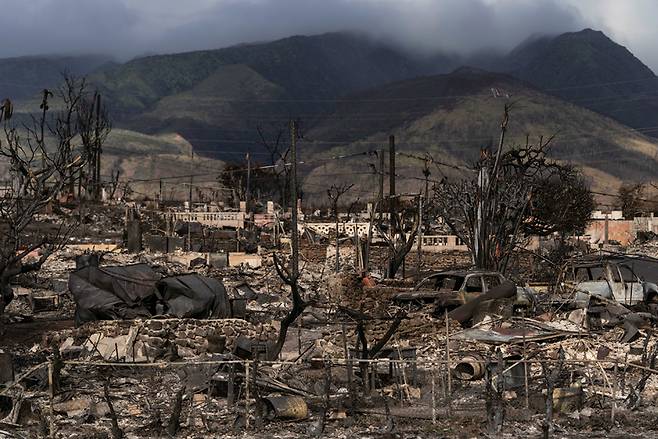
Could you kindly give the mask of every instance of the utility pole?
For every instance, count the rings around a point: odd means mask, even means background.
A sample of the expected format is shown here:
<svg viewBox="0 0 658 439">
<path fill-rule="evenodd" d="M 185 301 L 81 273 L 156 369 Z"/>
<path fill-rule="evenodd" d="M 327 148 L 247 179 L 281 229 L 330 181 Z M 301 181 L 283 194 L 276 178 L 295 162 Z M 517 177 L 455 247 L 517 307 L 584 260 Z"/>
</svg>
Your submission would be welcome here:
<svg viewBox="0 0 658 439">
<path fill-rule="evenodd" d="M 417 258 L 416 279 L 418 282 L 421 278 L 420 274 L 422 259 L 422 250 L 423 228 L 423 196 L 419 194 L 418 201 L 419 229 L 417 235 L 418 242 L 417 247 Z"/>
<path fill-rule="evenodd" d="M 161 178 L 159 181 L 159 200 L 162 205 L 163 202 L 163 182 Z"/>
<path fill-rule="evenodd" d="M 419 229 L 417 234 L 418 238 L 417 253 L 417 260 L 416 279 L 418 282 L 421 278 L 420 273 L 422 261 L 422 242 L 424 229 L 423 208 L 423 195 L 420 195 L 418 208 L 419 212 Z M 424 195 L 425 203 L 429 202 L 428 201 L 428 181 L 430 174 L 428 163 L 428 157 L 426 156 L 424 164 L 423 174 L 425 178 L 425 191 Z"/>
<path fill-rule="evenodd" d="M 391 235 L 392 239 L 396 229 L 396 201 L 395 196 L 396 192 L 395 181 L 395 139 L 392 134 L 389 138 L 389 207 L 390 213 Z"/>
<path fill-rule="evenodd" d="M 250 210 L 250 205 L 251 193 L 250 189 L 251 171 L 251 165 L 250 154 L 248 151 L 246 155 L 247 166 L 247 170 L 246 193 L 246 211 L 247 215 L 249 214 Z"/>
<path fill-rule="evenodd" d="M 292 202 L 291 231 L 292 256 L 291 265 L 291 281 L 296 284 L 299 276 L 299 245 L 298 226 L 297 181 L 297 161 L 296 154 L 297 132 L 297 126 L 296 121 L 292 120 L 290 122 L 291 146 L 291 159 L 292 163 L 291 178 L 291 194 Z"/>
<path fill-rule="evenodd" d="M 379 152 L 379 195 L 378 193 L 379 204 L 378 208 L 379 212 L 379 218 L 380 224 L 383 220 L 384 188 L 384 168 L 385 164 L 384 159 L 384 149 L 380 149 Z"/>
<path fill-rule="evenodd" d="M 428 197 L 428 186 L 429 176 L 432 174 L 430 173 L 428 163 L 429 157 L 426 156 L 424 164 L 423 174 L 425 178 L 425 191 L 424 196 L 427 203 Z"/>
<path fill-rule="evenodd" d="M 389 138 L 389 216 L 390 214 L 389 223 L 389 232 L 391 244 L 393 247 L 395 244 L 395 237 L 397 229 L 396 220 L 396 204 L 395 191 L 396 193 L 395 184 L 395 139 L 392 134 Z M 395 252 L 394 248 L 391 248 L 390 253 L 390 261 L 395 257 Z M 387 277 L 392 274 L 387 273 Z"/>
<path fill-rule="evenodd" d="M 188 216 L 187 227 L 187 236 L 188 248 L 188 252 L 192 251 L 191 242 L 191 223 L 192 201 L 192 194 L 193 176 L 190 176 L 189 190 L 188 205 L 188 212 L 191 214 Z"/>
<path fill-rule="evenodd" d="M 193 189 L 193 176 L 190 176 L 189 188 L 188 199 L 188 211 L 191 212 L 192 210 L 192 206 L 193 192 L 192 187 Z"/>
<path fill-rule="evenodd" d="M 190 176 L 189 188 L 188 201 L 188 211 L 190 214 L 188 218 L 187 227 L 188 247 L 188 251 L 192 251 L 191 242 L 191 211 L 192 213 L 193 187 L 194 177 L 192 173 Z M 194 170 L 194 152 L 192 148 L 191 157 L 191 165 L 192 163 L 191 169 Z"/>
<path fill-rule="evenodd" d="M 95 173 L 94 178 L 95 182 L 95 197 L 96 201 L 99 201 L 101 197 L 100 173 L 102 148 L 101 146 L 100 131 L 101 105 L 101 95 L 96 93 L 96 109 L 95 140 L 96 144 L 95 153 Z"/>
<path fill-rule="evenodd" d="M 189 190 L 188 203 L 188 211 L 192 212 L 192 196 L 193 178 L 194 178 L 193 174 L 191 175 L 190 176 Z M 191 156 L 191 169 L 194 170 L 194 152 L 192 149 Z"/>
</svg>

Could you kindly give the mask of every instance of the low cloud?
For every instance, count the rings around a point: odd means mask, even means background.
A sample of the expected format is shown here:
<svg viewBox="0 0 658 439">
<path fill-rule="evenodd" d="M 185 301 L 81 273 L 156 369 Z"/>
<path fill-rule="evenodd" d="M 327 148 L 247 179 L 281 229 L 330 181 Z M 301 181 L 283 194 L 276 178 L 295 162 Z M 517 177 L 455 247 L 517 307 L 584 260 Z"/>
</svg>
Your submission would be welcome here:
<svg viewBox="0 0 658 439">
<path fill-rule="evenodd" d="M 637 46 L 647 53 L 654 47 L 655 35 L 640 32 L 633 27 L 638 21 L 651 19 L 653 10 L 658 8 L 652 1 L 622 2 L 628 4 L 642 4 L 647 11 L 641 13 L 631 7 L 620 7 L 615 0 L 325 0 L 162 0 L 4 0 L 0 17 L 0 57 L 40 54 L 89 53 L 105 53 L 124 59 L 148 53 L 163 53 L 215 48 L 246 42 L 264 41 L 299 34 L 314 34 L 337 31 L 356 31 L 397 44 L 411 50 L 427 53 L 440 51 L 466 54 L 484 50 L 508 50 L 532 34 L 556 34 L 592 26 L 619 35 L 624 43 Z M 611 15 L 621 16 L 625 20 L 614 20 Z"/>
</svg>

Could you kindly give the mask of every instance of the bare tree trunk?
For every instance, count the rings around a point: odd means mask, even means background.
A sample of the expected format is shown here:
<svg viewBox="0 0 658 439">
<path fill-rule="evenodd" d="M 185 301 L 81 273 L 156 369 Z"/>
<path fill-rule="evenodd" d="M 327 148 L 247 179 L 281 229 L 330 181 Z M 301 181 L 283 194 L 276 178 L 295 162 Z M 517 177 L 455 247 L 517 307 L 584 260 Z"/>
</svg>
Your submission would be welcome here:
<svg viewBox="0 0 658 439">
<path fill-rule="evenodd" d="M 339 220 L 337 210 L 336 211 L 336 219 L 335 223 L 336 227 L 335 233 L 336 231 L 335 243 L 336 247 L 335 258 L 335 272 L 338 273 L 340 272 L 340 265 L 339 244 Z"/>
<path fill-rule="evenodd" d="M 279 333 L 276 343 L 269 354 L 269 359 L 273 360 L 278 357 L 286 340 L 288 329 L 303 312 L 308 304 L 302 298 L 299 289 L 298 281 L 299 277 L 299 249 L 297 189 L 297 167 L 296 152 L 297 130 L 296 122 L 291 120 L 291 134 L 292 188 L 291 192 L 292 204 L 291 233 L 291 239 L 292 251 L 290 263 L 290 269 L 287 271 L 282 262 L 275 254 L 274 256 L 274 264 L 278 274 L 285 283 L 290 286 L 293 304 L 292 308 L 286 317 L 281 321 Z"/>
</svg>

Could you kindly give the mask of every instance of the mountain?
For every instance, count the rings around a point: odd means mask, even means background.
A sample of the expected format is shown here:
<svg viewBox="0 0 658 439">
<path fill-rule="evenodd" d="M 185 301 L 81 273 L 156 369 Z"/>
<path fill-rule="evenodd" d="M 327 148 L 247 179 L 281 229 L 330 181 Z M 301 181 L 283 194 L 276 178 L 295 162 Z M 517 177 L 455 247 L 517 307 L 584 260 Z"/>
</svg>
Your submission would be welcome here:
<svg viewBox="0 0 658 439">
<path fill-rule="evenodd" d="M 181 136 L 174 133 L 155 135 L 148 135 L 128 130 L 115 128 L 108 137 L 103 147 L 101 175 L 105 181 L 119 170 L 121 182 L 131 181 L 130 186 L 134 196 L 156 199 L 160 190 L 161 177 L 163 194 L 166 198 L 188 199 L 190 176 L 193 175 L 193 182 L 196 187 L 207 189 L 219 187 L 217 176 L 226 163 L 219 160 L 194 154 L 192 145 Z"/>
<path fill-rule="evenodd" d="M 101 174 L 103 181 L 109 182 L 118 170 L 121 183 L 128 182 L 133 195 L 139 198 L 147 197 L 153 199 L 159 196 L 161 177 L 163 194 L 168 199 L 188 199 L 190 176 L 194 176 L 193 182 L 196 187 L 209 189 L 219 187 L 216 177 L 226 163 L 218 160 L 193 154 L 192 145 L 179 135 L 173 133 L 157 135 L 148 135 L 114 127 L 103 146 Z M 9 175 L 9 165 L 5 158 L 0 158 L 0 175 Z M 127 185 L 123 184 L 117 190 L 119 196 Z M 55 145 L 50 138 L 46 145 Z M 5 139 L 1 138 L 2 143 Z"/>
<path fill-rule="evenodd" d="M 609 118 L 545 93 L 534 87 L 509 75 L 492 73 L 472 68 L 461 68 L 450 74 L 430 76 L 397 82 L 347 97 L 334 113 L 309 131 L 300 147 L 300 155 L 311 164 L 305 167 L 307 192 L 322 191 L 328 180 L 339 179 L 354 183 L 371 194 L 377 192 L 377 178 L 369 164 L 377 162 L 376 158 L 355 153 L 387 148 L 389 134 L 396 135 L 398 151 L 404 153 L 397 159 L 401 190 L 418 190 L 422 182 L 422 161 L 403 155 L 409 154 L 421 157 L 427 152 L 447 166 L 431 167 L 433 180 L 470 172 L 459 168 L 476 161 L 481 147 L 491 147 L 497 144 L 504 104 L 512 104 L 506 140 L 508 146 L 525 144 L 527 136 L 531 141 L 555 135 L 550 152 L 551 157 L 580 165 L 597 190 L 614 191 L 621 181 L 653 178 L 658 161 L 658 141 L 643 135 Z M 341 155 L 352 155 L 352 158 L 332 159 Z"/>
<path fill-rule="evenodd" d="M 279 136 L 287 142 L 287 123 L 290 118 L 301 119 L 305 160 L 382 148 L 391 132 L 397 135 L 401 148 L 418 153 L 429 151 L 450 163 L 463 164 L 474 160 L 481 146 L 495 143 L 504 102 L 514 102 L 509 141 L 525 142 L 525 135 L 557 135 L 552 151 L 556 158 L 571 159 L 584 166 L 598 188 L 614 188 L 623 180 L 649 179 L 655 163 L 655 141 L 643 135 L 658 134 L 658 92 L 655 74 L 627 50 L 599 32 L 588 29 L 556 36 L 530 38 L 508 54 L 485 51 L 465 57 L 439 53 L 423 58 L 359 35 L 343 33 L 291 37 L 271 42 L 239 45 L 222 49 L 141 57 L 122 64 L 105 65 L 94 70 L 89 79 L 103 93 L 105 102 L 111 106 L 114 125 L 134 137 L 140 132 L 162 143 L 162 133 L 190 143 L 196 153 L 226 160 L 242 160 L 246 150 L 268 162 L 258 131 L 269 141 Z M 133 173 L 164 175 L 156 165 L 147 168 L 148 153 L 131 152 Z M 363 155 L 333 173 L 357 174 L 371 183 Z M 23 115 L 38 108 L 39 97 L 33 92 L 15 106 Z M 309 172 L 308 190 L 320 174 L 310 164 L 302 171 Z M 483 66 L 499 74 L 468 67 L 446 74 L 465 63 Z M 325 161 L 321 168 L 327 170 L 342 162 Z M 149 145 L 164 154 L 151 140 L 142 139 L 145 149 Z M 7 82 L 20 73 L 7 73 Z M 442 167 L 447 174 L 456 170 Z"/>
<path fill-rule="evenodd" d="M 311 36 L 296 36 L 271 42 L 240 45 L 221 49 L 144 57 L 97 71 L 91 78 L 112 104 L 117 123 L 125 128 L 152 133 L 176 131 L 190 141 L 198 151 L 230 159 L 248 150 L 261 151 L 258 127 L 277 133 L 291 117 L 301 118 L 305 128 L 310 129 L 332 112 L 343 96 L 392 82 L 430 74 L 447 73 L 465 62 L 516 77 L 560 98 L 608 116 L 650 135 L 658 135 L 658 80 L 651 70 L 626 49 L 611 40 L 600 31 L 586 30 L 548 37 L 532 37 L 505 56 L 491 51 L 463 57 L 439 53 L 423 59 L 385 44 L 352 33 L 334 33 Z"/>
<path fill-rule="evenodd" d="M 567 33 L 552 37 L 538 37 L 525 42 L 515 49 L 503 59 L 497 69 L 524 80 L 548 92 L 571 102 L 609 116 L 627 125 L 654 136 L 658 134 L 656 127 L 658 123 L 658 77 L 626 48 L 614 42 L 602 32 L 588 29 L 578 32 Z"/>
<path fill-rule="evenodd" d="M 109 57 L 97 55 L 87 55 L 85 56 L 31 56 L 0 59 L 0 98 L 8 97 L 13 100 L 18 100 L 32 97 L 42 89 L 55 87 L 61 83 L 65 72 L 79 77 L 87 75 L 102 67 L 106 67 L 114 64 Z"/>
<path fill-rule="evenodd" d="M 111 103 L 119 123 L 128 128 L 155 133 L 164 130 L 179 132 L 200 149 L 244 150 L 258 141 L 257 126 L 285 125 L 289 117 L 301 117 L 309 126 L 334 109 L 334 100 L 342 95 L 422 74 L 450 71 L 458 65 L 456 57 L 439 55 L 426 59 L 421 59 L 362 36 L 346 33 L 332 33 L 313 36 L 296 36 L 267 43 L 247 44 L 221 49 L 140 58 L 96 73 L 91 78 Z"/>
</svg>

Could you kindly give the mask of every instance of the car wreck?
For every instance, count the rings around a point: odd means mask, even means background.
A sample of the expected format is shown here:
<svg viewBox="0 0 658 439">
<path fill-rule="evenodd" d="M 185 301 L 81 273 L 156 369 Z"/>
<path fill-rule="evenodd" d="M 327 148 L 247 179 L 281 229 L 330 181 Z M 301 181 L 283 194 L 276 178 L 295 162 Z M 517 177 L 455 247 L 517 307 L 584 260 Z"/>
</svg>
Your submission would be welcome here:
<svg viewBox="0 0 658 439">
<path fill-rule="evenodd" d="M 394 295 L 393 299 L 397 304 L 413 308 L 429 304 L 434 304 L 434 314 L 440 317 L 446 312 L 450 312 L 475 300 L 481 304 L 491 300 L 513 298 L 516 307 L 529 307 L 534 299 L 534 292 L 530 288 L 515 285 L 499 272 L 482 270 L 450 270 L 432 274 L 424 278 L 410 291 L 401 292 Z"/>
<path fill-rule="evenodd" d="M 568 263 L 564 271 L 561 287 L 567 292 L 574 292 L 574 301 L 581 307 L 587 306 L 591 296 L 597 296 L 601 298 L 612 300 L 626 306 L 630 306 L 652 301 L 658 294 L 658 284 L 640 278 L 639 270 L 648 270 L 652 260 L 615 256 L 586 257 L 573 260 Z"/>
</svg>

